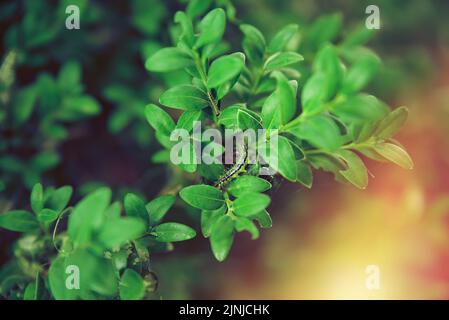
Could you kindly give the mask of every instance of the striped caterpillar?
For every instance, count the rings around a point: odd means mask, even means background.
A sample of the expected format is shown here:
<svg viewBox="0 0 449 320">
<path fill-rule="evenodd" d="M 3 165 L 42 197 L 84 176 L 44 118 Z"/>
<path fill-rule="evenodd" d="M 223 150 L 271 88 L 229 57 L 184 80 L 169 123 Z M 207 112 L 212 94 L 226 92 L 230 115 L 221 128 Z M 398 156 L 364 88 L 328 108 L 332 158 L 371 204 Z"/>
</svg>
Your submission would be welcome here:
<svg viewBox="0 0 449 320">
<path fill-rule="evenodd" d="M 244 169 L 248 159 L 248 154 L 247 150 L 246 145 L 244 142 L 241 147 L 239 153 L 239 158 L 237 159 L 235 164 L 224 173 L 214 185 L 216 187 L 220 189 L 222 189 L 228 182 L 234 178 Z"/>
</svg>

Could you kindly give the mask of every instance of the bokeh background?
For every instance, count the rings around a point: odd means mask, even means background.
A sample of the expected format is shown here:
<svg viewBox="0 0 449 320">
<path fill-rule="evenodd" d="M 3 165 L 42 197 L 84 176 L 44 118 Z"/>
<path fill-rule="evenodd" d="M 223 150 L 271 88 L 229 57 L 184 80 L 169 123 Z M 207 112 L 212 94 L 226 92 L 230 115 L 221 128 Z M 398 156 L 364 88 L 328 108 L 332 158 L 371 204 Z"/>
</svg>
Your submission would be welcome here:
<svg viewBox="0 0 449 320">
<path fill-rule="evenodd" d="M 160 296 L 165 299 L 189 298 L 232 299 L 449 299 L 449 105 L 449 3 L 445 1 L 391 1 L 233 0 L 238 18 L 257 27 L 270 36 L 287 23 L 298 23 L 302 29 L 323 14 L 342 12 L 345 29 L 364 23 L 366 6 L 373 3 L 380 8 L 381 28 L 369 44 L 383 59 L 384 65 L 367 91 L 374 93 L 394 107 L 406 105 L 410 110 L 410 118 L 397 139 L 407 148 L 415 163 L 414 171 L 406 171 L 392 165 L 365 161 L 372 176 L 368 188 L 362 191 L 335 182 L 329 174 L 316 173 L 312 190 L 280 181 L 272 197 L 273 228 L 262 231 L 260 239 L 253 242 L 248 234 L 238 234 L 228 259 L 222 263 L 215 262 L 210 252 L 208 240 L 200 238 L 178 245 L 173 253 L 154 255 L 154 266 L 160 281 Z M 76 60 L 82 65 L 84 90 L 101 104 L 101 112 L 67 126 L 68 136 L 54 146 L 62 160 L 42 176 L 45 183 L 58 185 L 72 184 L 81 195 L 99 184 L 112 185 L 118 197 L 128 190 L 136 190 L 149 199 L 158 193 L 169 175 L 166 168 L 151 163 L 150 158 L 159 148 L 142 114 L 144 105 L 156 99 L 168 80 L 148 74 L 143 67 L 144 59 L 158 47 L 170 42 L 170 26 L 174 12 L 184 7 L 182 1 L 136 0 L 132 1 L 82 1 L 81 30 L 75 32 L 66 30 L 54 31 L 66 16 L 60 9 L 75 1 L 14 1 L 0 5 L 1 59 L 14 47 L 22 48 L 15 79 L 22 86 L 32 83 L 41 71 L 56 74 L 65 61 Z M 19 179 L 14 188 L 1 190 L 0 209 L 18 205 L 27 199 L 27 186 Z M 0 264 L 6 263 L 15 234 L 0 231 Z M 377 265 L 380 271 L 380 289 L 371 291 L 365 287 L 368 265 Z M 172 213 L 179 219 L 198 226 L 198 216 L 180 211 Z M 241 39 L 237 28 L 229 27 L 226 39 L 234 45 Z M 23 24 L 29 38 L 17 40 L 13 28 Z M 36 45 L 29 45 L 30 39 L 54 32 Z M 1 139 L 8 139 L 7 133 L 2 132 Z M 32 150 L 20 154 L 27 158 Z"/>
</svg>

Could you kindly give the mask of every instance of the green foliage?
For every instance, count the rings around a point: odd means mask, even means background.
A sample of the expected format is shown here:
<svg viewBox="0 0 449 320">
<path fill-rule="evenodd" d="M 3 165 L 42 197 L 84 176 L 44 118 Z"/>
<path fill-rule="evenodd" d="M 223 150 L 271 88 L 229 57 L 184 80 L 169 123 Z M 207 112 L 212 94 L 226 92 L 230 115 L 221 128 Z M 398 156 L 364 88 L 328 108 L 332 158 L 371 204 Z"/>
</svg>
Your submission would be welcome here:
<svg viewBox="0 0 449 320">
<path fill-rule="evenodd" d="M 338 181 L 346 182 L 363 189 L 368 185 L 368 171 L 360 155 L 379 160 L 386 160 L 410 169 L 413 163 L 403 148 L 391 138 L 402 125 L 407 115 L 406 109 L 400 108 L 390 112 L 388 107 L 374 96 L 361 92 L 373 77 L 380 66 L 380 59 L 363 45 L 371 35 L 360 31 L 351 33 L 339 43 L 334 41 L 339 38 L 342 21 L 341 15 L 335 14 L 322 17 L 305 30 L 298 54 L 291 43 L 299 31 L 298 25 L 290 24 L 278 31 L 272 39 L 268 39 L 254 26 L 243 23 L 239 25 L 243 37 L 240 52 L 222 51 L 227 12 L 221 9 L 204 12 L 210 4 L 191 1 L 186 13 L 176 12 L 175 21 L 181 30 L 175 46 L 161 49 L 147 59 L 146 68 L 150 71 L 163 72 L 182 69 L 190 75 L 190 81 L 167 89 L 158 100 L 164 106 L 182 110 L 176 127 L 191 129 L 193 120 L 203 119 L 203 129 L 210 127 L 221 129 L 279 129 L 265 140 L 257 143 L 258 151 L 265 151 L 265 162 L 287 180 L 311 188 L 313 180 L 312 168 L 333 172 Z M 210 238 L 212 252 L 220 262 L 226 258 L 232 245 L 235 232 L 249 231 L 253 240 L 260 235 L 255 220 L 263 227 L 271 227 L 271 218 L 266 210 L 271 198 L 263 193 L 271 189 L 271 184 L 258 174 L 258 164 L 236 163 L 231 167 L 217 164 L 179 165 L 184 170 L 202 177 L 202 184 L 184 186 L 178 194 L 188 205 L 201 210 L 201 227 L 203 236 Z M 175 125 L 170 116 L 155 106 L 147 107 L 147 120 L 159 135 L 167 136 L 167 131 Z M 277 135 L 278 147 L 271 151 L 268 141 Z M 171 145 L 164 142 L 168 154 Z"/>
<path fill-rule="evenodd" d="M 107 187 L 94 188 L 88 192 L 81 192 L 72 200 L 73 187 L 47 188 L 45 173 L 55 168 L 61 161 L 57 146 L 69 137 L 69 124 L 79 127 L 80 121 L 98 115 L 103 109 L 83 84 L 83 72 L 93 72 L 83 52 L 73 56 L 58 53 L 56 45 L 64 39 L 64 32 L 54 26 L 62 21 L 59 11 L 66 1 L 59 1 L 57 9 L 31 1 L 22 1 L 27 9 L 23 20 L 7 29 L 4 46 L 9 50 L 0 69 L 0 191 L 5 199 L 13 199 L 12 194 L 24 194 L 23 186 L 31 190 L 28 204 L 8 200 L 6 212 L 0 214 L 0 228 L 22 233 L 14 248 L 11 265 L 0 273 L 0 295 L 9 298 L 38 299 L 147 299 L 154 293 L 156 285 L 150 266 L 150 253 L 173 250 L 173 243 L 193 239 L 198 231 L 186 225 L 164 219 L 170 214 L 179 194 L 179 210 L 199 219 L 202 235 L 209 239 L 213 257 L 222 262 L 229 256 L 236 232 L 244 232 L 254 240 L 261 236 L 258 230 L 273 227 L 269 211 L 271 182 L 259 169 L 267 164 L 286 180 L 310 189 L 313 183 L 313 170 L 324 170 L 332 173 L 338 181 L 348 183 L 362 189 L 368 185 L 368 171 L 361 156 L 380 161 L 388 161 L 410 170 L 414 164 L 403 147 L 393 138 L 407 119 L 407 109 L 403 107 L 391 111 L 385 103 L 364 91 L 381 66 L 381 59 L 364 45 L 372 34 L 360 30 L 341 36 L 342 16 L 335 14 L 321 17 L 309 26 L 300 29 L 297 24 L 287 24 L 270 39 L 254 26 L 240 22 L 230 1 L 190 0 L 184 13 L 177 11 L 166 35 L 162 22 L 169 8 L 161 1 L 132 0 L 128 3 L 130 15 L 123 23 L 134 32 L 128 50 L 116 50 L 101 42 L 107 52 L 123 51 L 105 62 L 107 73 L 102 75 L 100 99 L 113 105 L 108 112 L 107 127 L 111 133 L 124 137 L 131 131 L 132 140 L 151 149 L 151 132 L 164 148 L 151 154 L 152 163 L 163 165 L 167 184 L 155 187 L 160 195 L 148 202 L 143 196 L 145 188 L 131 189 L 119 194 Z M 235 150 L 234 164 L 172 164 L 169 159 L 173 142 L 169 139 L 174 129 L 193 130 L 193 122 L 202 120 L 202 129 L 266 129 L 268 133 L 255 147 L 264 154 L 264 163 L 248 163 L 246 150 Z M 26 85 L 15 79 L 16 69 L 22 67 L 39 67 L 56 62 L 58 73 L 40 72 Z M 86 29 L 108 15 L 110 9 L 95 3 L 92 11 L 86 9 L 86 1 L 76 1 L 86 17 Z M 75 265 L 82 274 L 78 290 L 67 288 L 67 278 Z M 83 40 L 74 40 L 78 49 L 87 46 L 86 55 L 99 50 L 94 39 L 84 35 Z M 190 139 L 188 149 L 192 160 L 198 155 L 193 142 L 207 143 Z M 225 41 L 238 31 L 242 45 Z M 138 56 L 142 58 L 140 70 L 133 70 L 132 63 Z M 270 151 L 269 141 L 276 138 L 278 147 Z M 61 52 L 73 52 L 67 44 L 61 46 Z M 223 146 L 215 141 L 215 147 L 223 153 Z M 239 28 L 228 28 L 230 22 Z M 165 109 L 149 101 L 160 103 Z M 18 10 L 15 4 L 9 10 Z"/>
<path fill-rule="evenodd" d="M 33 269 L 27 268 L 28 264 L 23 265 L 24 269 L 16 270 L 15 280 L 28 285 L 24 298 L 34 298 L 36 278 L 44 268 L 44 262 L 34 261 L 31 250 L 38 246 L 50 254 L 48 277 L 48 283 L 40 284 L 39 292 L 40 297 L 51 296 L 57 299 L 83 299 L 104 298 L 141 299 L 153 291 L 151 283 L 147 283 L 137 271 L 148 264 L 148 251 L 157 246 L 157 242 L 169 243 L 188 240 L 196 237 L 196 232 L 188 226 L 178 223 L 161 221 L 174 202 L 174 196 L 166 195 L 155 198 L 145 206 L 144 200 L 133 194 L 126 194 L 124 201 L 126 216 L 121 216 L 121 207 L 119 202 L 111 203 L 112 191 L 107 188 L 100 188 L 87 195 L 72 207 L 67 207 L 72 189 L 66 186 L 58 189 L 49 188 L 44 190 L 40 184 L 36 184 L 33 188 L 30 204 L 35 212 L 33 213 L 23 210 L 12 210 L 0 216 L 0 227 L 9 230 L 28 234 L 28 246 L 22 249 L 31 260 L 26 263 L 35 264 Z M 73 266 L 77 267 L 81 275 L 78 291 L 67 287 L 68 275 Z M 67 218 L 67 231 L 60 229 L 60 221 Z M 1 294 L 7 294 L 3 282 Z"/>
</svg>

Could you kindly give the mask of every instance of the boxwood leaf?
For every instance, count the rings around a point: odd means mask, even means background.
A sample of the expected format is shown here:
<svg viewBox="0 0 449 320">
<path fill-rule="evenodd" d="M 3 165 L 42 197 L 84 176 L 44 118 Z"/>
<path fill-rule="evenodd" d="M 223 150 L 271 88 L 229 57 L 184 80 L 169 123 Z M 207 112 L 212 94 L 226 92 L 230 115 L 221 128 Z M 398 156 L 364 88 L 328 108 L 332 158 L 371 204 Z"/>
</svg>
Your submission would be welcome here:
<svg viewBox="0 0 449 320">
<path fill-rule="evenodd" d="M 257 220 L 261 228 L 271 228 L 272 226 L 272 220 L 270 215 L 269 214 L 266 210 L 263 210 L 251 216 L 251 219 L 253 219 Z"/>
<path fill-rule="evenodd" d="M 165 72 L 172 71 L 180 69 L 187 67 L 192 66 L 194 63 L 191 57 L 179 48 L 172 47 L 168 47 L 159 50 L 146 60 L 145 65 L 146 69 L 150 71 L 157 72 Z"/>
<path fill-rule="evenodd" d="M 199 110 L 197 111 L 187 111 L 183 112 L 177 122 L 176 128 L 179 129 L 184 129 L 190 132 L 193 128 L 193 125 L 195 121 L 199 121 L 202 117 L 203 116 L 203 112 Z"/>
<path fill-rule="evenodd" d="M 245 53 L 249 60 L 256 64 L 258 64 L 262 61 L 265 51 L 266 44 L 265 39 L 262 33 L 258 29 L 251 25 L 247 24 L 241 24 L 239 29 L 243 32 L 244 36 L 242 43 L 243 48 Z"/>
<path fill-rule="evenodd" d="M 301 123 L 287 130 L 289 132 L 299 138 L 308 141 L 312 145 L 319 148 L 331 151 L 338 149 L 342 145 L 343 141 L 339 128 L 335 122 L 330 117 L 320 114 L 305 118 Z"/>
<path fill-rule="evenodd" d="M 343 73 L 343 68 L 341 63 L 338 57 L 335 47 L 329 44 L 321 49 L 318 53 L 314 61 L 313 68 L 316 73 L 321 73 L 325 75 L 327 84 L 327 97 L 333 97 L 338 91 L 342 83 Z"/>
<path fill-rule="evenodd" d="M 290 65 L 304 60 L 303 56 L 295 52 L 277 52 L 269 57 L 266 61 L 264 65 L 264 69 L 267 71 L 272 71 L 274 70 L 283 68 Z"/>
<path fill-rule="evenodd" d="M 296 102 L 295 93 L 287 78 L 280 73 L 276 72 L 274 75 L 277 80 L 277 84 L 276 89 L 265 101 L 262 108 L 262 115 L 263 125 L 265 129 L 276 128 L 292 119 L 296 111 Z"/>
<path fill-rule="evenodd" d="M 59 213 L 60 212 L 65 208 L 69 202 L 72 195 L 73 190 L 71 186 L 64 186 L 54 190 L 47 201 L 47 207 Z"/>
<path fill-rule="evenodd" d="M 173 205 L 176 199 L 176 197 L 172 195 L 163 195 L 154 199 L 148 203 L 147 202 L 146 208 L 149 214 L 150 220 L 150 225 L 154 226 L 155 225 L 159 223 L 161 221 L 168 211 Z"/>
<path fill-rule="evenodd" d="M 170 222 L 164 223 L 154 227 L 152 231 L 155 235 L 155 239 L 160 242 L 175 242 L 188 240 L 194 238 L 196 234 L 195 230 L 188 226 L 179 223 Z"/>
<path fill-rule="evenodd" d="M 60 212 L 46 208 L 40 211 L 37 216 L 39 221 L 42 222 L 46 223 L 50 223 L 54 221 L 58 218 Z"/>
<path fill-rule="evenodd" d="M 259 235 L 259 231 L 254 223 L 250 220 L 246 218 L 242 217 L 237 217 L 235 224 L 235 228 L 237 232 L 248 231 L 251 235 L 252 240 L 258 239 Z"/>
<path fill-rule="evenodd" d="M 195 44 L 195 48 L 201 47 L 207 44 L 219 42 L 224 34 L 226 23 L 226 15 L 224 9 L 218 8 L 211 11 L 200 21 L 199 26 L 200 34 Z"/>
<path fill-rule="evenodd" d="M 296 171 L 296 158 L 294 150 L 288 139 L 282 136 L 278 136 L 278 143 L 277 150 L 271 150 L 269 143 L 264 144 L 259 146 L 260 150 L 264 156 L 264 160 L 275 170 L 280 173 L 283 177 L 292 182 L 296 181 L 297 172 Z"/>
<path fill-rule="evenodd" d="M 235 214 L 239 216 L 245 217 L 249 217 L 265 209 L 269 205 L 270 201 L 270 197 L 267 195 L 259 193 L 245 193 L 232 202 L 232 209 Z"/>
<path fill-rule="evenodd" d="M 224 204 L 224 200 L 222 192 L 216 188 L 208 185 L 194 185 L 183 188 L 180 192 L 180 196 L 185 202 L 194 207 L 199 209 L 206 210 L 214 210 L 220 208 Z"/>
<path fill-rule="evenodd" d="M 30 201 L 32 210 L 37 214 L 43 209 L 44 202 L 43 189 L 42 184 L 38 183 L 33 186 L 32 192 L 31 190 Z"/>
<path fill-rule="evenodd" d="M 39 225 L 34 214 L 24 210 L 12 210 L 0 215 L 0 227 L 9 230 L 19 232 L 31 232 L 37 230 L 39 227 Z"/>
<path fill-rule="evenodd" d="M 243 130 L 250 129 L 256 130 L 262 128 L 262 125 L 261 120 L 258 114 L 244 109 L 238 109 L 237 112 L 237 117 L 238 127 Z"/>
<path fill-rule="evenodd" d="M 181 85 L 170 88 L 161 95 L 159 102 L 165 106 L 177 109 L 193 111 L 201 110 L 209 105 L 209 102 L 206 93 L 197 87 L 192 85 Z"/>
<path fill-rule="evenodd" d="M 204 237 L 209 237 L 211 233 L 213 225 L 219 218 L 225 214 L 227 210 L 227 206 L 226 205 L 222 205 L 219 209 L 213 210 L 202 210 L 201 215 L 201 230 Z"/>
<path fill-rule="evenodd" d="M 256 192 L 257 193 L 266 191 L 271 188 L 271 183 L 261 178 L 255 176 L 245 175 L 237 178 L 230 183 L 227 190 L 232 196 L 239 197 L 247 193 L 252 193 Z"/>
<path fill-rule="evenodd" d="M 104 223 L 98 236 L 98 240 L 108 249 L 112 249 L 121 245 L 128 241 L 134 240 L 143 235 L 146 229 L 146 226 L 143 220 L 138 218 L 132 217 L 126 217 L 124 218 L 115 218 L 109 219 Z"/>
<path fill-rule="evenodd" d="M 132 269 L 126 269 L 123 274 L 120 281 L 119 288 L 120 298 L 123 300 L 138 300 L 142 299 L 145 295 L 145 284 L 142 278 L 139 273 L 138 273 Z"/>
<path fill-rule="evenodd" d="M 355 186 L 361 189 L 365 189 L 368 183 L 368 175 L 366 167 L 361 159 L 355 153 L 348 150 L 339 150 L 338 155 L 343 158 L 349 168 L 345 170 L 340 171 L 340 174 Z"/>
<path fill-rule="evenodd" d="M 175 127 L 175 123 L 168 113 L 161 108 L 153 104 L 150 104 L 145 107 L 145 112 L 146 118 L 149 123 L 156 131 L 165 136 L 170 136 Z"/>
<path fill-rule="evenodd" d="M 229 55 L 223 56 L 215 60 L 211 65 L 208 74 L 208 84 L 207 84 L 209 88 L 216 88 L 222 84 L 234 78 L 240 74 L 244 66 L 244 55 L 241 53 L 235 53 Z"/>
<path fill-rule="evenodd" d="M 309 165 L 304 161 L 297 161 L 297 181 L 299 182 L 306 187 L 310 189 L 312 186 L 313 180 L 313 176 L 312 171 Z"/>
<path fill-rule="evenodd" d="M 104 212 L 110 203 L 111 195 L 111 189 L 103 187 L 89 194 L 76 205 L 70 216 L 68 224 L 68 234 L 76 246 L 90 241 L 94 231 L 100 227 L 103 221 Z"/>
<path fill-rule="evenodd" d="M 348 72 L 344 80 L 342 88 L 342 92 L 346 94 L 351 94 L 357 92 L 365 87 L 373 77 L 379 69 L 381 65 L 380 59 L 375 54 L 370 52 L 371 53 L 367 54 L 360 58 L 350 67 Z"/>
<path fill-rule="evenodd" d="M 227 215 L 222 215 L 214 224 L 211 233 L 210 238 L 211 248 L 214 255 L 217 260 L 221 262 L 225 260 L 232 246 L 233 241 L 234 237 L 234 228 L 235 222 Z"/>
<path fill-rule="evenodd" d="M 294 37 L 300 27 L 296 24 L 289 24 L 283 28 L 278 32 L 275 35 L 270 42 L 268 48 L 268 52 L 272 53 L 284 50 L 288 44 L 290 40 Z"/>
<path fill-rule="evenodd" d="M 381 139 L 386 139 L 392 137 L 405 123 L 408 116 L 408 109 L 405 107 L 399 107 L 391 112 L 383 119 L 380 122 L 374 133 L 374 135 Z"/>
<path fill-rule="evenodd" d="M 132 193 L 129 193 L 125 195 L 124 201 L 124 205 L 126 213 L 129 217 L 134 217 L 139 218 L 144 222 L 147 227 L 149 226 L 149 215 L 144 202 L 141 198 L 136 195 Z"/>
<path fill-rule="evenodd" d="M 413 162 L 411 158 L 405 150 L 399 146 L 391 143 L 381 143 L 374 146 L 376 152 L 377 152 L 383 157 L 405 169 L 413 169 Z"/>
</svg>

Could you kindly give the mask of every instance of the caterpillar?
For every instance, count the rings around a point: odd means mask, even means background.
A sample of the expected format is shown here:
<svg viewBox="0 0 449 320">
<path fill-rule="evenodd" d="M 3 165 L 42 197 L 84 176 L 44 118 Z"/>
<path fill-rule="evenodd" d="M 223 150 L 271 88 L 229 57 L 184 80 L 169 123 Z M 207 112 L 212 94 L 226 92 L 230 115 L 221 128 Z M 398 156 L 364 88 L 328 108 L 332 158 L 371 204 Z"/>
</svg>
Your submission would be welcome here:
<svg viewBox="0 0 449 320">
<path fill-rule="evenodd" d="M 222 189 L 224 185 L 225 185 L 243 170 L 245 166 L 248 158 L 248 154 L 247 150 L 246 145 L 247 144 L 243 143 L 239 153 L 239 157 L 236 161 L 236 163 L 225 172 L 218 180 L 214 185 L 216 187 L 220 189 Z"/>
</svg>

